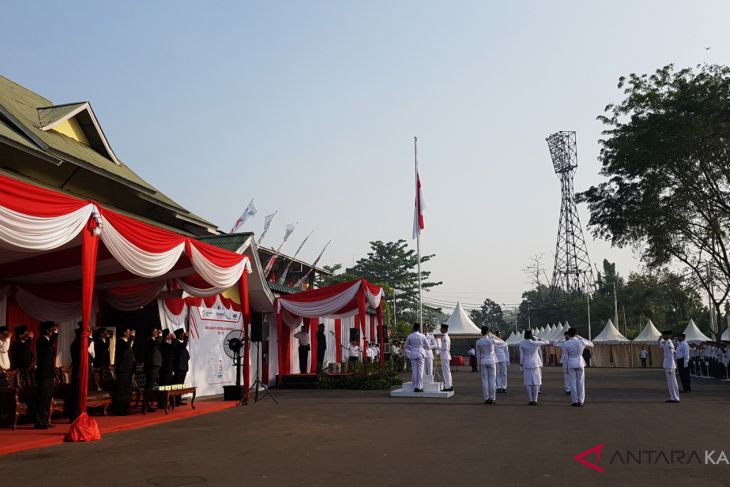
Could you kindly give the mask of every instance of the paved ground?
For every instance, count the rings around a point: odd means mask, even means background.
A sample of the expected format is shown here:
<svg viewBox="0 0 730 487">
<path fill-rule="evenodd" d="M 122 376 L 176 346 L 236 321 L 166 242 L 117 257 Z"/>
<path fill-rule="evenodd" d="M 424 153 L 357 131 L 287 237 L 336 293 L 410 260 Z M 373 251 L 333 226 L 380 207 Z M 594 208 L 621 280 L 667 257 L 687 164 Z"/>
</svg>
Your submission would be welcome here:
<svg viewBox="0 0 730 487">
<path fill-rule="evenodd" d="M 714 461 L 723 449 L 730 456 L 730 383 L 708 382 L 695 384 L 693 393 L 682 396 L 682 404 L 665 404 L 666 391 L 661 370 L 588 369 L 588 399 L 585 408 L 571 408 L 561 388 L 561 370 L 546 368 L 540 407 L 527 407 L 517 366 L 510 370 L 511 392 L 498 396 L 498 405 L 486 406 L 481 399 L 477 374 L 462 370 L 455 374 L 457 395 L 449 400 L 390 399 L 385 392 L 334 391 L 278 391 L 279 408 L 268 400 L 255 405 L 148 428 L 106 435 L 102 441 L 90 444 L 61 445 L 0 458 L 0 486 L 171 486 L 194 485 L 229 486 L 365 486 L 540 485 L 619 485 L 623 486 L 730 485 L 730 464 L 705 465 L 705 450 L 715 450 Z M 600 462 L 593 456 L 587 458 L 606 470 L 602 474 L 578 464 L 573 456 L 598 444 L 605 444 Z M 625 449 L 642 456 L 642 464 L 623 465 L 616 455 L 626 458 Z M 674 453 L 674 464 L 666 464 L 674 449 L 692 460 L 690 465 L 679 464 L 679 453 Z M 688 457 L 694 449 L 698 457 Z"/>
</svg>

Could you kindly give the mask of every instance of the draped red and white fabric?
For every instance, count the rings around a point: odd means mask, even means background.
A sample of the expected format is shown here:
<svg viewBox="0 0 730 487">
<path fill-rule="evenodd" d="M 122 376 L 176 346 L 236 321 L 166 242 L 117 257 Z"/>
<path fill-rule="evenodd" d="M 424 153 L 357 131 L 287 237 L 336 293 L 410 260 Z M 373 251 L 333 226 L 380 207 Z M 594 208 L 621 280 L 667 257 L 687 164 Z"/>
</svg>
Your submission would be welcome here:
<svg viewBox="0 0 730 487">
<path fill-rule="evenodd" d="M 355 316 L 358 324 L 361 328 L 362 336 L 366 337 L 366 312 L 368 304 L 377 311 L 381 340 L 383 336 L 382 304 L 383 290 L 378 286 L 370 283 L 364 279 L 349 281 L 322 288 L 280 297 L 275 303 L 278 325 L 279 352 L 278 356 L 280 373 L 290 370 L 290 330 L 300 325 L 304 319 L 329 318 L 340 319 Z M 381 365 L 384 364 L 384 348 L 381 344 Z"/>
<path fill-rule="evenodd" d="M 247 257 L 162 229 L 108 209 L 93 201 L 87 201 L 0 175 L 0 280 L 0 288 L 10 283 L 18 305 L 30 315 L 39 319 L 61 321 L 72 316 L 82 316 L 81 347 L 85 348 L 88 338 L 92 307 L 95 291 L 105 290 L 105 297 L 113 305 L 122 309 L 136 309 L 154 299 L 164 287 L 166 281 L 178 279 L 188 285 L 186 278 L 199 281 L 189 290 L 210 296 L 236 285 L 241 293 L 243 313 L 248 316 L 247 274 L 252 271 Z M 81 354 L 80 377 L 85 381 L 88 366 L 86 354 Z M 81 411 L 85 409 L 87 387 L 79 387 Z M 82 431 L 89 425 L 79 425 Z"/>
</svg>

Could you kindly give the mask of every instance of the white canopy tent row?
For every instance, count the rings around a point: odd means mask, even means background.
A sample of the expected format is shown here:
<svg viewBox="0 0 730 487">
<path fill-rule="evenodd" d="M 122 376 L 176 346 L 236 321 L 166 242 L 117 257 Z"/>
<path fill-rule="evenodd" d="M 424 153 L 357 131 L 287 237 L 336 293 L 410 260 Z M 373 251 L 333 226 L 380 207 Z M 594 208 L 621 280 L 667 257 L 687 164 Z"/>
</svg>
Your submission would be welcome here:
<svg viewBox="0 0 730 487">
<path fill-rule="evenodd" d="M 699 343 L 703 342 L 712 341 L 712 339 L 708 337 L 699 330 L 693 319 L 690 319 L 688 324 L 683 333 L 685 334 L 685 340 L 689 343 Z"/>
<path fill-rule="evenodd" d="M 477 336 L 481 334 L 481 330 L 471 319 L 460 303 L 458 300 L 453 312 L 446 323 L 449 327 L 448 330 L 449 336 Z M 434 330 L 434 334 L 440 334 L 440 330 Z"/>
<path fill-rule="evenodd" d="M 639 343 L 656 344 L 658 339 L 661 337 L 661 334 L 650 319 L 649 319 L 641 332 L 633 341 L 635 343 Z"/>
</svg>

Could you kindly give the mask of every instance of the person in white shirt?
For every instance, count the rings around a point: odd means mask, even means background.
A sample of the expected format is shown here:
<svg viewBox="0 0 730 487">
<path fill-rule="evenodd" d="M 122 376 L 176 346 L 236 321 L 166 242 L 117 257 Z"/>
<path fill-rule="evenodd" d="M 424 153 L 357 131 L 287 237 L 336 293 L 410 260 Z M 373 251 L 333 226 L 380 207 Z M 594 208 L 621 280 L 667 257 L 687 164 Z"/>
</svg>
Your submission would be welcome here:
<svg viewBox="0 0 730 487">
<path fill-rule="evenodd" d="M 584 370 L 586 363 L 583 357 L 583 351 L 587 348 L 594 348 L 594 343 L 579 336 L 575 328 L 568 329 L 568 339 L 564 343 L 562 349 L 566 355 L 565 360 L 568 364 L 570 393 L 573 407 L 582 407 L 585 399 L 585 391 Z"/>
<path fill-rule="evenodd" d="M 564 388 L 566 394 L 571 394 L 571 389 L 569 375 L 569 369 L 566 349 L 565 351 L 564 346 L 567 342 L 568 338 L 568 332 L 565 332 L 563 340 L 553 342 L 553 346 L 561 349 L 560 363 L 561 363 L 563 371 Z"/>
<path fill-rule="evenodd" d="M 509 361 L 509 352 L 508 345 L 503 341 L 495 344 L 495 352 L 497 364 L 496 377 L 496 393 L 507 393 L 507 381 Z M 496 330 L 495 334 L 501 341 L 501 332 Z"/>
<path fill-rule="evenodd" d="M 12 334 L 7 326 L 0 326 L 0 369 L 10 370 L 11 366 L 11 363 L 9 354 L 11 342 L 11 336 Z"/>
<path fill-rule="evenodd" d="M 478 372 L 476 356 L 476 352 L 474 347 L 473 347 L 468 350 L 469 361 L 469 365 L 471 366 L 472 372 Z"/>
<path fill-rule="evenodd" d="M 430 347 L 424 335 L 420 333 L 420 323 L 414 323 L 413 328 L 413 332 L 406 338 L 404 346 L 406 357 L 410 360 L 412 373 L 412 381 L 415 392 L 423 392 L 424 370 L 424 364 L 426 356 L 426 352 Z"/>
<path fill-rule="evenodd" d="M 453 387 L 452 376 L 450 366 L 451 355 L 450 352 L 450 339 L 448 332 L 449 324 L 442 323 L 440 328 L 441 334 L 439 353 L 441 361 L 441 368 L 444 384 L 443 391 L 454 391 Z"/>
<path fill-rule="evenodd" d="M 680 403 L 678 388 L 678 385 L 675 373 L 676 368 L 675 353 L 675 348 L 671 339 L 672 333 L 669 329 L 668 331 L 664 331 L 658 341 L 658 346 L 663 352 L 663 366 L 665 373 L 670 399 L 664 402 L 671 403 Z"/>
<path fill-rule="evenodd" d="M 642 346 L 642 347 L 639 353 L 639 357 L 641 362 L 642 368 L 646 368 L 647 366 L 648 352 L 645 347 Z"/>
<path fill-rule="evenodd" d="M 477 341 L 475 346 L 477 359 L 480 367 L 484 401 L 485 404 L 496 404 L 496 367 L 497 361 L 495 351 L 495 346 L 499 343 L 504 343 L 501 339 L 491 334 L 487 326 L 482 326 L 481 331 L 482 337 Z"/>
<path fill-rule="evenodd" d="M 534 337 L 529 329 L 525 331 L 524 338 L 520 343 L 519 347 L 520 355 L 520 366 L 523 373 L 524 382 L 528 396 L 528 405 L 534 406 L 538 406 L 538 397 L 541 384 L 543 360 L 542 359 L 542 347 L 551 344 L 547 341 Z"/>
<path fill-rule="evenodd" d="M 299 344 L 298 348 L 299 358 L 299 362 L 300 374 L 303 374 L 307 373 L 307 365 L 309 356 L 310 348 L 310 337 L 308 327 L 305 323 L 298 332 L 293 335 L 297 338 Z"/>
<path fill-rule="evenodd" d="M 424 330 L 425 334 L 425 338 L 428 344 L 426 351 L 426 355 L 424 363 L 424 376 L 430 376 L 430 381 L 433 382 L 433 369 L 434 355 L 433 351 L 437 349 L 438 345 L 436 340 L 434 336 L 431 332 L 431 325 L 425 325 Z"/>
<path fill-rule="evenodd" d="M 683 333 L 678 336 L 678 342 L 676 350 L 677 370 L 682 386 L 682 392 L 686 393 L 691 392 L 691 386 L 689 368 L 689 359 L 690 357 L 689 346 L 686 340 L 686 335 Z"/>
<path fill-rule="evenodd" d="M 360 346 L 354 341 L 349 344 L 348 349 L 348 362 L 352 364 L 358 362 L 360 353 Z"/>
</svg>

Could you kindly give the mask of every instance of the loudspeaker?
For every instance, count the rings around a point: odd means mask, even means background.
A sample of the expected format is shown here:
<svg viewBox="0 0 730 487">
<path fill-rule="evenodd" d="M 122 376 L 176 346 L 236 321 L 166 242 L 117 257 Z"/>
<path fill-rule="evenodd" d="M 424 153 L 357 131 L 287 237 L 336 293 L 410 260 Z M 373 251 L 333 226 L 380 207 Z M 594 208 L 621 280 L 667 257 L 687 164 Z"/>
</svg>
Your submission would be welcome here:
<svg viewBox="0 0 730 487">
<path fill-rule="evenodd" d="M 253 312 L 251 315 L 251 327 L 250 340 L 253 342 L 260 342 L 268 340 L 268 324 L 264 317 L 263 313 Z"/>
<path fill-rule="evenodd" d="M 232 401 L 234 400 L 239 401 L 243 398 L 243 386 L 229 385 L 223 385 L 224 393 L 224 401 Z"/>
<path fill-rule="evenodd" d="M 350 343 L 355 342 L 359 343 L 360 341 L 360 330 L 357 328 L 350 328 L 349 331 L 349 341 Z"/>
</svg>

